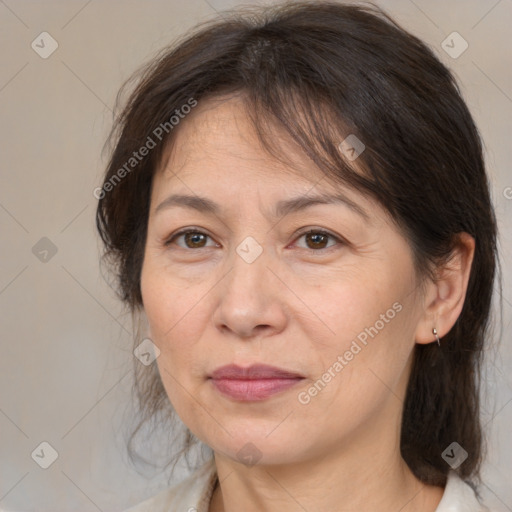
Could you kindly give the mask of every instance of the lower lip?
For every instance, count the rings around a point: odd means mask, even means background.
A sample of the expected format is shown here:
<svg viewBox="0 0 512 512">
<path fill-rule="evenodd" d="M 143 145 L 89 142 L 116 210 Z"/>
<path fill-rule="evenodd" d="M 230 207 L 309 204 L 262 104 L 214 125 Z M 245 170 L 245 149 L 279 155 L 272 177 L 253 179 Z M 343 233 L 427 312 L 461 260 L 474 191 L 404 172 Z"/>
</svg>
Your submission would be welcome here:
<svg viewBox="0 0 512 512">
<path fill-rule="evenodd" d="M 276 378 L 272 379 L 237 380 L 233 379 L 211 379 L 214 386 L 224 395 L 232 399 L 242 401 L 258 401 L 263 400 L 275 394 L 279 393 L 292 387 L 302 380 L 302 378 Z"/>
</svg>

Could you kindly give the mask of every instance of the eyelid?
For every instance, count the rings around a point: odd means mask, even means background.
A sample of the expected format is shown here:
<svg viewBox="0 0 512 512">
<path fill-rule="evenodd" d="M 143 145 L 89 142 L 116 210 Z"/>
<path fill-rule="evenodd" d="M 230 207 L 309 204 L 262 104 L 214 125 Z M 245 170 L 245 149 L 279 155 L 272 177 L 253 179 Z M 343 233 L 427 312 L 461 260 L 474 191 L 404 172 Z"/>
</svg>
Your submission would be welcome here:
<svg viewBox="0 0 512 512">
<path fill-rule="evenodd" d="M 339 236 L 324 228 L 318 227 L 308 227 L 301 230 L 295 235 L 298 237 L 312 232 L 314 233 L 318 233 L 328 235 L 338 240 L 339 241 L 343 241 L 343 239 Z"/>
</svg>

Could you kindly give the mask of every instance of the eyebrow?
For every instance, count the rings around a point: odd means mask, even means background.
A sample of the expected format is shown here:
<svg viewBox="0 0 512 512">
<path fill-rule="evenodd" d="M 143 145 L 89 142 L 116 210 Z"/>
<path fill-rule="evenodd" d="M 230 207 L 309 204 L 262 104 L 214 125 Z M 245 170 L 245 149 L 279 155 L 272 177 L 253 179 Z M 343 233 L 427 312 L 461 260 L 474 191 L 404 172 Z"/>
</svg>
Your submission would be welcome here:
<svg viewBox="0 0 512 512">
<path fill-rule="evenodd" d="M 283 217 L 291 213 L 301 211 L 309 207 L 320 204 L 343 204 L 369 222 L 371 218 L 366 211 L 360 206 L 342 194 L 338 193 L 333 195 L 324 193 L 313 196 L 301 196 L 277 202 L 273 212 L 274 217 Z M 221 212 L 221 206 L 215 202 L 208 198 L 195 195 L 181 194 L 173 194 L 162 201 L 155 209 L 155 214 L 161 211 L 174 207 L 184 207 L 196 210 L 200 212 L 218 216 Z"/>
</svg>

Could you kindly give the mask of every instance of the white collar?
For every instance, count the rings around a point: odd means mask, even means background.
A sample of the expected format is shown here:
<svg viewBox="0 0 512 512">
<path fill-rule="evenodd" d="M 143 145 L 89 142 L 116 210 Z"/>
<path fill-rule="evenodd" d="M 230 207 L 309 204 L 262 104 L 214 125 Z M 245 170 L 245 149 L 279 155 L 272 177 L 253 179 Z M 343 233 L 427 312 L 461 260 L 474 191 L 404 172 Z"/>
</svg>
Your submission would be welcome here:
<svg viewBox="0 0 512 512">
<path fill-rule="evenodd" d="M 477 499 L 473 489 L 458 476 L 454 471 L 450 471 L 448 477 L 443 496 L 435 512 L 483 512 L 488 511 Z"/>
</svg>

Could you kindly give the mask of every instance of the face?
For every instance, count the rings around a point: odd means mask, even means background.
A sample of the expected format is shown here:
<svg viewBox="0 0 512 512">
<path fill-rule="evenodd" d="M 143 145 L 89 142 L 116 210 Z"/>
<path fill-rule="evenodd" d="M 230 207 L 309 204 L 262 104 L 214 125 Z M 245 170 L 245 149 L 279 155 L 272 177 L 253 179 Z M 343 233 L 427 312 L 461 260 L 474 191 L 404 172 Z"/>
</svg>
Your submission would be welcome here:
<svg viewBox="0 0 512 512">
<path fill-rule="evenodd" d="M 276 161 L 262 149 L 244 111 L 241 98 L 201 103 L 180 125 L 168 160 L 154 178 L 141 283 L 144 309 L 148 319 L 151 338 L 161 351 L 157 362 L 164 386 L 174 409 L 191 431 L 214 450 L 237 461 L 247 454 L 265 463 L 295 463 L 347 449 L 359 439 L 380 443 L 398 435 L 401 409 L 422 305 L 410 245 L 380 206 L 356 191 L 328 183 L 324 175 L 295 147 L 282 138 L 290 164 Z M 290 372 L 252 375 L 253 381 L 213 373 L 227 364 L 246 368 L 259 363 Z M 338 201 L 304 201 L 319 196 L 338 196 Z M 170 196 L 192 196 L 187 200 Z"/>
</svg>

